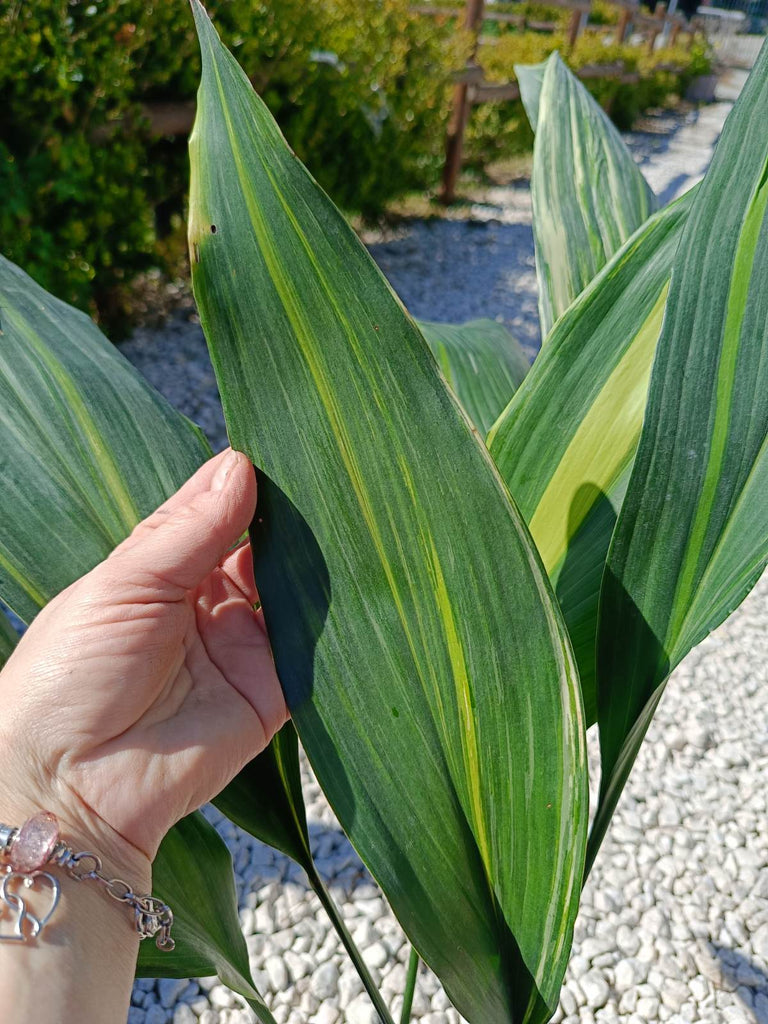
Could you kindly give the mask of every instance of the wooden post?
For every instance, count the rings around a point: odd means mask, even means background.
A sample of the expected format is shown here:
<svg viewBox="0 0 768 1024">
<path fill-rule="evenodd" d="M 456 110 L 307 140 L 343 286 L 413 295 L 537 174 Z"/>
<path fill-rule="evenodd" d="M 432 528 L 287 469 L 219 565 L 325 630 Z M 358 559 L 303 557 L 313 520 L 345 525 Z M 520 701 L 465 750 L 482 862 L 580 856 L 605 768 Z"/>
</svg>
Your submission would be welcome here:
<svg viewBox="0 0 768 1024">
<path fill-rule="evenodd" d="M 631 13 L 629 7 L 623 7 L 621 13 L 616 29 L 615 39 L 617 44 L 622 44 L 626 39 L 631 21 Z"/>
<path fill-rule="evenodd" d="M 651 29 L 648 40 L 648 53 L 653 56 L 656 40 L 664 29 L 666 23 L 667 7 L 666 3 L 661 2 L 656 5 L 655 14 L 659 24 Z"/>
<path fill-rule="evenodd" d="M 582 25 L 582 10 L 576 9 L 572 12 L 567 31 L 566 44 L 568 51 L 572 50 L 580 33 Z"/>
<path fill-rule="evenodd" d="M 676 43 L 680 33 L 681 29 L 681 25 L 680 21 L 676 20 L 673 24 L 670 35 L 669 40 L 669 46 L 674 46 Z"/>
<path fill-rule="evenodd" d="M 470 84 L 467 80 L 456 84 L 454 90 L 451 115 L 446 140 L 446 154 L 440 198 L 441 203 L 448 205 L 454 201 L 456 186 L 462 163 L 464 136 L 471 106 Z M 479 33 L 483 19 L 484 0 L 467 0 L 464 22 L 464 28 L 472 34 L 472 48 L 469 60 L 470 65 L 476 55 Z"/>
</svg>

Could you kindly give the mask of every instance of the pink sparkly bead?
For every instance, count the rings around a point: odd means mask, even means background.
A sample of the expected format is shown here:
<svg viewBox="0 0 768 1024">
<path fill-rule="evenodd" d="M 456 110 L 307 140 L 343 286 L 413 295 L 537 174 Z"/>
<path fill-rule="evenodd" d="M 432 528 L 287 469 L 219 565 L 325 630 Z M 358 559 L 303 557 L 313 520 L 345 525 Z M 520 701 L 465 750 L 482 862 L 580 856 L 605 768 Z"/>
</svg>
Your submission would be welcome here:
<svg viewBox="0 0 768 1024">
<path fill-rule="evenodd" d="M 48 860 L 59 838 L 59 829 L 56 817 L 51 812 L 40 812 L 27 820 L 21 828 L 11 846 L 9 859 L 12 870 L 27 874 L 42 868 Z"/>
</svg>

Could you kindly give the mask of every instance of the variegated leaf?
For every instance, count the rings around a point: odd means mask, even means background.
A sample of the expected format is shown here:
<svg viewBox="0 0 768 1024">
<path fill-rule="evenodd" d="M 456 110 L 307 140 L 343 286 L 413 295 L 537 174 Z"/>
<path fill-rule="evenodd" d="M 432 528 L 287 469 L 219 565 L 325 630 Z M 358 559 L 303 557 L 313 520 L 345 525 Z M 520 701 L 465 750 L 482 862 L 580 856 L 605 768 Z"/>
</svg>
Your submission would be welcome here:
<svg viewBox="0 0 768 1024">
<path fill-rule="evenodd" d="M 633 462 L 641 429 L 649 379 L 662 322 L 672 265 L 694 192 L 652 217 L 624 246 L 556 324 L 550 339 L 515 396 L 488 436 L 489 450 L 528 524 L 561 605 L 578 662 L 588 725 L 596 719 L 595 657 L 598 599 L 606 555 Z"/>
<path fill-rule="evenodd" d="M 546 340 L 552 326 L 626 240 L 644 223 L 657 206 L 655 197 L 614 125 L 555 51 L 543 65 L 515 67 L 524 105 L 535 133 L 532 183 L 533 218 L 542 341 Z"/>
<path fill-rule="evenodd" d="M 527 532 L 482 444 L 441 379 L 422 337 L 347 224 L 286 146 L 274 122 L 195 0 L 194 7 L 203 56 L 203 77 L 191 147 L 190 245 L 195 292 L 214 363 L 233 445 L 247 452 L 260 470 L 260 509 L 253 531 L 256 576 L 280 678 L 305 749 L 339 819 L 382 888 L 419 953 L 435 969 L 458 1008 L 474 1024 L 547 1020 L 555 1006 L 570 943 L 580 881 L 586 794 L 585 746 L 580 694 L 564 626 Z"/>
<path fill-rule="evenodd" d="M 18 642 L 18 636 L 7 616 L 0 611 L 0 669 L 4 665 L 10 655 Z"/>
<path fill-rule="evenodd" d="M 483 319 L 458 325 L 445 323 L 419 322 L 418 325 L 449 385 L 474 424 L 484 437 L 523 381 L 531 362 L 516 339 L 501 323 Z"/>
<path fill-rule="evenodd" d="M 768 185 L 768 47 L 765 43 L 747 84 L 727 120 L 711 166 L 692 205 L 675 261 L 638 453 L 610 549 L 602 587 L 598 636 L 598 698 L 602 767 L 601 796 L 590 842 L 590 860 L 594 857 L 670 673 L 684 655 L 736 607 L 761 575 L 768 559 Z"/>
<path fill-rule="evenodd" d="M 47 601 L 106 557 L 137 523 L 177 489 L 211 453 L 200 432 L 153 391 L 85 315 L 48 294 L 17 267 L 0 256 L 0 466 L 4 485 L 0 491 L 0 597 L 28 624 Z M 195 815 L 168 836 L 155 862 L 155 877 L 181 879 L 184 871 L 204 873 L 209 889 L 228 894 L 229 902 L 195 892 L 183 906 L 176 897 L 178 886 L 169 888 L 178 917 L 178 951 L 160 954 L 164 977 L 212 974 L 231 957 L 225 976 L 257 1006 L 258 1001 L 243 963 L 231 862 L 223 842 Z M 139 971 L 147 966 L 149 948 L 144 948 Z M 265 1024 L 274 1024 L 265 1008 L 259 1011 Z M 237 933 L 240 940 L 227 948 L 226 941 Z"/>
</svg>

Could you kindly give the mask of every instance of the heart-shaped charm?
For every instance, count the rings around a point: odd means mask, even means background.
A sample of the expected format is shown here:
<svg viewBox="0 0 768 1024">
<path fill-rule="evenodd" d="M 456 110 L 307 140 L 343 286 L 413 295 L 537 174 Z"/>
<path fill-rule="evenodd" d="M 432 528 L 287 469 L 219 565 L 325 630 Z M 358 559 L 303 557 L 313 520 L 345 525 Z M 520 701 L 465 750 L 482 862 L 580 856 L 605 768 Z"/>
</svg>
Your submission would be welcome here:
<svg viewBox="0 0 768 1024">
<path fill-rule="evenodd" d="M 2 930 L 2 923 L 0 920 L 0 942 L 27 942 L 27 937 L 24 932 L 24 923 L 28 916 L 25 901 L 18 895 L 9 892 L 0 905 L 0 919 L 4 918 L 6 913 L 6 906 L 11 912 L 12 931 L 8 932 Z"/>
<path fill-rule="evenodd" d="M 60 887 L 58 881 L 52 875 L 42 871 L 35 871 L 29 874 L 11 871 L 3 876 L 0 882 L 0 899 L 13 909 L 16 904 L 18 918 L 15 925 L 14 935 L 20 931 L 24 942 L 23 924 L 25 919 L 30 922 L 31 928 L 29 938 L 35 938 L 39 936 L 53 915 L 58 905 L 60 896 Z M 49 903 L 47 910 L 43 915 L 31 913 L 26 906 L 26 902 L 12 887 L 18 881 L 25 889 L 43 893 L 48 891 Z"/>
</svg>

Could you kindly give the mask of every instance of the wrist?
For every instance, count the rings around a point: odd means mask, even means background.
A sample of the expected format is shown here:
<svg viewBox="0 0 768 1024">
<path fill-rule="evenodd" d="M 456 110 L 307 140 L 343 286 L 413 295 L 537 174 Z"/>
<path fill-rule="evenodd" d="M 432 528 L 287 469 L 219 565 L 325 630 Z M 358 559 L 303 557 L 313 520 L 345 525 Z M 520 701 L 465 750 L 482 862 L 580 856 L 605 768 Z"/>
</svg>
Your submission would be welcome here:
<svg viewBox="0 0 768 1024">
<path fill-rule="evenodd" d="M 0 794 L 0 823 L 19 828 L 31 817 L 43 811 L 51 812 L 56 818 L 60 839 L 77 853 L 86 852 L 99 856 L 105 872 L 111 878 L 121 878 L 136 892 L 149 892 L 151 885 L 151 862 L 145 854 L 123 837 L 97 814 L 89 809 L 76 795 L 67 793 L 65 800 L 50 787 L 48 792 L 33 791 L 7 785 L 5 792 Z"/>
<path fill-rule="evenodd" d="M 8 894 L 0 928 L 5 935 L 16 934 L 15 926 L 18 921 L 25 942 L 0 943 L 0 1005 L 13 1006 L 16 1019 L 58 1024 L 76 1019 L 82 1024 L 116 1024 L 125 1020 L 140 942 L 131 908 L 111 898 L 100 883 L 89 877 L 79 881 L 53 858 L 32 874 L 29 889 L 20 874 L 6 876 Z M 76 851 L 95 851 L 99 840 L 110 838 L 74 817 L 59 822 L 61 841 Z M 17 827 L 40 808 L 23 806 L 24 801 L 0 799 L 0 819 Z M 23 853 L 49 849 L 51 838 L 49 834 L 47 843 L 14 849 L 15 841 L 9 844 L 7 857 L 0 860 L 0 871 L 12 869 L 23 857 Z M 132 859 L 122 859 L 122 874 L 139 865 Z M 104 859 L 105 872 L 112 877 L 112 864 Z M 94 864 L 82 861 L 83 870 L 89 870 Z M 89 979 L 85 987 L 82 982 L 84 976 Z"/>
</svg>

